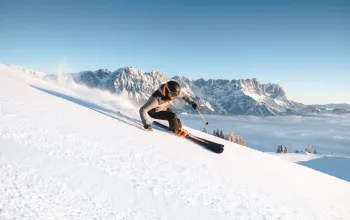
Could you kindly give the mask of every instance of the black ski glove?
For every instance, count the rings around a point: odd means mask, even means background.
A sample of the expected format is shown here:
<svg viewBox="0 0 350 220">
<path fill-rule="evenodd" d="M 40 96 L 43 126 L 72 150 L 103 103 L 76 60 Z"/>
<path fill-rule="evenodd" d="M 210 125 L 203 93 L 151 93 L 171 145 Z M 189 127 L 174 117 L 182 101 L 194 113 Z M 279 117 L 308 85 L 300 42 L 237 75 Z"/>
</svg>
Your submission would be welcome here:
<svg viewBox="0 0 350 220">
<path fill-rule="evenodd" d="M 197 104 L 193 102 L 192 105 L 192 107 L 196 110 L 198 110 L 198 105 Z"/>
<path fill-rule="evenodd" d="M 151 125 L 147 124 L 143 126 L 145 127 L 144 128 L 149 131 L 152 131 L 152 129 Z"/>
</svg>

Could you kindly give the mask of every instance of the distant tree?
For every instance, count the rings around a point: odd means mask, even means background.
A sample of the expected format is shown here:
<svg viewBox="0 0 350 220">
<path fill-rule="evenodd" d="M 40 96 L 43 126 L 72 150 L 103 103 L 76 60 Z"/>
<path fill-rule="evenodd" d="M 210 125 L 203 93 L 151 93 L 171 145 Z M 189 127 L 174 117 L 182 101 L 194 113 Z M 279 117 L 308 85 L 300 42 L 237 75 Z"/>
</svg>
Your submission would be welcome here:
<svg viewBox="0 0 350 220">
<path fill-rule="evenodd" d="M 224 139 L 225 139 L 232 142 L 245 146 L 246 146 L 246 144 L 243 138 L 239 136 L 236 136 L 234 132 L 227 132 Z"/>
<path fill-rule="evenodd" d="M 297 149 L 296 148 L 295 153 L 299 153 L 301 152 Z"/>
<path fill-rule="evenodd" d="M 282 145 L 278 145 L 276 152 L 277 153 L 283 153 L 283 146 Z"/>
<path fill-rule="evenodd" d="M 235 136 L 234 132 L 227 132 L 225 136 L 225 139 L 229 141 L 232 141 L 233 143 L 233 141 L 235 137 Z"/>
<path fill-rule="evenodd" d="M 310 153 L 312 154 L 313 152 L 310 146 L 309 145 L 306 149 L 305 147 L 305 152 Z"/>
<path fill-rule="evenodd" d="M 223 130 L 221 129 L 219 133 L 219 137 L 223 139 L 225 139 L 225 136 Z"/>
<path fill-rule="evenodd" d="M 314 154 L 317 154 L 318 153 L 316 149 L 314 149 Z"/>
<path fill-rule="evenodd" d="M 217 137 L 219 137 L 219 132 L 218 134 L 219 129 L 214 130 L 216 129 L 213 130 L 213 135 Z"/>
<path fill-rule="evenodd" d="M 288 151 L 287 147 L 282 145 L 278 145 L 276 152 L 279 153 L 288 153 Z"/>
<path fill-rule="evenodd" d="M 234 132 L 227 132 L 225 135 L 224 132 L 222 129 L 215 129 L 217 130 L 213 130 L 213 135 L 217 137 L 219 137 L 223 139 L 228 140 L 235 143 L 245 146 L 246 146 L 246 143 L 242 137 L 238 136 L 235 135 Z"/>
<path fill-rule="evenodd" d="M 219 129 L 217 129 L 213 131 L 213 135 L 219 137 L 223 139 L 225 139 L 225 137 L 223 133 L 223 132 L 222 128 L 221 130 Z"/>
</svg>

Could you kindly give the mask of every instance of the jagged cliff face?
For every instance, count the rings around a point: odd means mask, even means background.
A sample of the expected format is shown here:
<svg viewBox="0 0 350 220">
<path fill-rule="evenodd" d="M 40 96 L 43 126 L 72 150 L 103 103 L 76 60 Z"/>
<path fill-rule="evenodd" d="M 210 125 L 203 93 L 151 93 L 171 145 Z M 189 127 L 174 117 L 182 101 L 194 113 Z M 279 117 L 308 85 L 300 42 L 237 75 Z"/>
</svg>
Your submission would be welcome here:
<svg viewBox="0 0 350 220">
<path fill-rule="evenodd" d="M 146 101 L 155 90 L 157 90 L 162 83 L 166 83 L 168 80 L 163 73 L 157 71 L 153 71 L 148 73 L 144 73 L 141 71 L 134 68 L 125 68 L 117 71 L 117 74 L 113 82 L 115 92 L 127 94 L 129 98 L 140 104 Z"/>
<path fill-rule="evenodd" d="M 144 73 L 140 70 L 139 70 L 132 67 L 128 68 L 121 68 L 116 71 L 112 72 L 105 70 L 98 70 L 94 72 L 90 71 L 86 71 L 78 73 L 72 74 L 73 78 L 76 83 L 80 83 L 92 88 L 98 88 L 107 90 L 113 93 L 122 94 L 126 95 L 137 103 L 142 103 L 149 98 L 150 95 L 158 88 L 161 83 L 167 82 L 168 79 L 162 73 L 157 71 L 153 71 L 148 73 Z"/>
<path fill-rule="evenodd" d="M 260 84 L 256 79 L 236 80 L 205 80 L 201 79 L 192 81 L 183 76 L 176 76 L 171 79 L 178 81 L 183 91 L 187 93 L 193 100 L 199 104 L 203 113 L 212 114 L 237 115 L 256 115 L 261 116 L 299 114 L 304 111 L 305 106 L 288 100 L 284 91 L 279 85 L 273 84 Z M 132 67 L 128 68 L 122 68 L 116 71 L 112 72 L 104 70 L 99 70 L 94 72 L 88 71 L 72 74 L 74 81 L 88 86 L 94 88 L 106 89 L 113 93 L 123 94 L 126 95 L 140 105 L 146 101 L 153 92 L 159 88 L 160 84 L 167 82 L 169 80 L 163 73 L 156 71 L 145 73 Z M 172 108 L 178 112 L 193 112 L 192 108 L 180 100 L 174 100 Z"/>
<path fill-rule="evenodd" d="M 224 80 L 220 79 L 212 80 L 207 80 L 201 79 L 192 81 L 183 76 L 176 76 L 171 79 L 176 80 L 180 85 L 183 91 L 189 95 L 199 105 L 202 112 L 208 114 L 237 115 L 251 115 L 262 116 L 285 115 L 300 115 L 306 113 L 319 113 L 318 109 L 288 100 L 285 92 L 279 85 L 270 83 L 268 84 L 261 84 L 256 79 Z M 142 105 L 161 84 L 171 80 L 162 73 L 158 71 L 146 72 L 131 67 L 119 69 L 113 72 L 103 69 L 95 71 L 87 71 L 71 74 L 64 77 L 72 79 L 77 83 L 85 85 L 89 87 L 107 90 L 113 93 L 126 95 L 138 105 Z M 175 99 L 171 108 L 177 112 L 194 112 L 191 106 L 181 100 Z M 343 111 L 337 110 L 338 113 Z"/>
<path fill-rule="evenodd" d="M 260 84 L 256 79 L 236 80 L 210 80 L 206 81 L 202 79 L 193 81 L 194 91 L 204 97 L 211 103 L 216 111 L 221 114 L 234 115 L 256 115 L 260 116 L 281 115 L 298 114 L 304 111 L 305 106 L 293 102 L 288 100 L 284 91 L 279 85 L 273 84 Z"/>
</svg>

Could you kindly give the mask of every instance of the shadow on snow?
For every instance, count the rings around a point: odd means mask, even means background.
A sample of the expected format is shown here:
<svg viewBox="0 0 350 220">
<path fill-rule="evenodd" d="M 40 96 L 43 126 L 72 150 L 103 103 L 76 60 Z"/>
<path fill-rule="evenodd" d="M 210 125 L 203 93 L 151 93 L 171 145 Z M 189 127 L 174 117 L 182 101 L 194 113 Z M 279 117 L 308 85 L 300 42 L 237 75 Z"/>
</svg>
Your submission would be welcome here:
<svg viewBox="0 0 350 220">
<path fill-rule="evenodd" d="M 49 90 L 34 86 L 31 86 L 31 87 L 54 96 L 64 99 L 79 105 L 83 106 L 99 113 L 127 124 L 139 129 L 144 130 L 140 120 L 137 120 L 133 118 L 127 116 L 117 111 L 114 111 L 95 104 L 84 100 L 79 99 L 57 92 Z M 120 118 L 119 117 L 122 117 L 126 119 L 127 120 L 124 120 Z M 120 116 L 118 117 L 115 116 Z"/>
<path fill-rule="evenodd" d="M 299 162 L 299 164 L 313 169 L 336 177 L 347 181 L 350 182 L 350 174 L 349 170 L 350 164 L 350 158 L 340 157 L 323 157 L 315 159 L 309 161 Z"/>
</svg>

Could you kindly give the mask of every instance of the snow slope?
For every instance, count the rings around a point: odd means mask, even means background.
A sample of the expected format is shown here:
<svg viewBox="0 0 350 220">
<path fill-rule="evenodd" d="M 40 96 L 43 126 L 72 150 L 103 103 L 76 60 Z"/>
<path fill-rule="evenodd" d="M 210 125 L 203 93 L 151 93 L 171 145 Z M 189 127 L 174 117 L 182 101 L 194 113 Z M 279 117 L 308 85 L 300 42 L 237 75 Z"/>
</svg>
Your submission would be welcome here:
<svg viewBox="0 0 350 220">
<path fill-rule="evenodd" d="M 116 111 L 125 109 L 121 98 L 102 94 L 77 87 L 67 88 L 41 81 L 0 64 L 0 219 L 91 219 L 95 218 L 112 219 L 350 219 L 350 183 L 336 178 L 270 155 L 221 140 L 191 129 L 188 130 L 226 144 L 224 154 L 217 155 L 187 141 L 161 131 L 145 132 L 138 123 L 125 116 L 120 115 Z M 133 117 L 137 111 L 127 106 Z M 95 101 L 93 95 L 102 98 Z"/>
<path fill-rule="evenodd" d="M 297 163 L 301 162 L 305 162 L 316 159 L 321 158 L 325 155 L 321 155 L 306 153 L 269 153 L 283 159 L 293 162 Z"/>
<path fill-rule="evenodd" d="M 18 66 L 8 66 L 11 68 L 17 70 L 19 70 L 29 75 L 35 76 L 36 77 L 40 79 L 42 79 L 47 75 L 46 73 L 35 70 L 32 70 L 28 69 Z"/>
<path fill-rule="evenodd" d="M 325 173 L 350 182 L 350 174 L 349 170 L 350 164 L 350 157 L 346 157 L 330 155 L 321 155 L 305 153 L 284 153 L 280 154 L 276 153 L 271 153 L 271 154 L 283 159 L 300 164 L 318 171 Z"/>
</svg>

